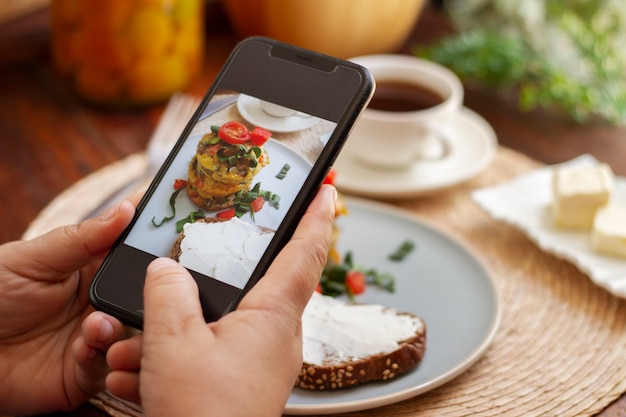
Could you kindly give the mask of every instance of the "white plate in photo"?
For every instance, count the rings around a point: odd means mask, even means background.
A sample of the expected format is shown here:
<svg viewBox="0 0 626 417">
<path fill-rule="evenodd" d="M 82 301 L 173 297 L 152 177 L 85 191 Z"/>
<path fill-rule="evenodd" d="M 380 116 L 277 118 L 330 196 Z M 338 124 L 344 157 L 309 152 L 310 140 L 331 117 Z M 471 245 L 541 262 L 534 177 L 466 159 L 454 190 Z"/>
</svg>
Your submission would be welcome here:
<svg viewBox="0 0 626 417">
<path fill-rule="evenodd" d="M 340 231 L 338 249 L 343 257 L 349 250 L 356 264 L 395 276 L 395 292 L 391 293 L 369 286 L 363 294 L 357 297 L 356 302 L 380 304 L 417 315 L 425 319 L 427 330 L 425 355 L 418 367 L 391 380 L 380 382 L 372 382 L 342 390 L 330 391 L 309 391 L 297 388 L 292 391 L 285 409 L 285 414 L 322 414 L 350 412 L 374 408 L 404 400 L 426 392 L 451 380 L 466 370 L 479 359 L 489 346 L 497 330 L 500 314 L 498 299 L 493 280 L 481 263 L 466 247 L 408 213 L 390 205 L 354 198 L 346 198 L 349 214 L 336 220 Z M 390 261 L 387 257 L 407 239 L 415 244 L 414 250 L 401 262 Z"/>
<path fill-rule="evenodd" d="M 378 169 L 364 164 L 345 152 L 340 153 L 334 165 L 337 172 L 336 186 L 344 192 L 372 198 L 406 198 L 434 193 L 468 180 L 488 167 L 496 155 L 498 145 L 496 135 L 492 128 L 481 116 L 469 109 L 463 108 L 455 119 L 448 125 L 437 129 L 447 142 L 449 150 L 444 159 L 434 160 L 418 160 L 406 169 Z"/>
<path fill-rule="evenodd" d="M 541 249 L 571 262 L 589 276 L 594 283 L 619 297 L 626 298 L 626 262 L 620 258 L 598 253 L 591 248 L 590 231 L 581 231 L 562 229 L 555 227 L 549 208 L 552 200 L 552 186 L 551 186 L 553 166 L 548 166 L 520 176 L 502 184 L 474 191 L 471 197 L 493 218 L 504 221 L 517 227 L 528 235 Z M 626 178 L 616 176 L 611 200 L 612 204 L 626 204 Z M 597 160 L 590 155 L 583 155 L 560 165 L 577 166 L 586 166 L 598 164 Z"/>
<path fill-rule="evenodd" d="M 241 93 L 237 101 L 237 108 L 241 116 L 247 121 L 255 126 L 259 126 L 276 133 L 282 133 L 293 132 L 310 128 L 320 120 L 316 117 L 305 115 L 298 115 L 286 117 L 277 117 L 267 114 L 261 107 L 261 103 L 259 99 Z"/>
</svg>

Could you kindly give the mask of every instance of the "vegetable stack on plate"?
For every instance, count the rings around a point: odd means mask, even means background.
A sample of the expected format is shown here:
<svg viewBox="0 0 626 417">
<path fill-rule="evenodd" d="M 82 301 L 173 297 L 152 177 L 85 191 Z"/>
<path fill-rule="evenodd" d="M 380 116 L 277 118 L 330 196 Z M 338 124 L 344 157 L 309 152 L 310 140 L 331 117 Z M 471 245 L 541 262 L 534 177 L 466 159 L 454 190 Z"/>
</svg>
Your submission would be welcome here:
<svg viewBox="0 0 626 417">
<path fill-rule="evenodd" d="M 269 163 L 269 157 L 262 145 L 270 138 L 271 132 L 261 128 L 257 127 L 250 131 L 244 124 L 234 121 L 229 121 L 220 126 L 211 126 L 211 132 L 204 135 L 198 143 L 196 152 L 189 165 L 188 174 L 187 190 L 191 200 L 202 209 L 211 210 L 218 210 L 233 206 L 237 195 L 245 194 L 249 189 L 256 174 Z"/>
</svg>

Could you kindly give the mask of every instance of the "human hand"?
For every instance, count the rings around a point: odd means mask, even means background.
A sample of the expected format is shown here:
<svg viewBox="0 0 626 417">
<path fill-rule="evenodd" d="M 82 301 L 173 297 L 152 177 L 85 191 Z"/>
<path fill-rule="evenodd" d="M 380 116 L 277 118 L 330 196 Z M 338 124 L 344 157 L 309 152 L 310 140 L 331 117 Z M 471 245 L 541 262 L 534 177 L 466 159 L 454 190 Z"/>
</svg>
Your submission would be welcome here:
<svg viewBox="0 0 626 417">
<path fill-rule="evenodd" d="M 112 370 L 106 380 L 108 389 L 117 396 L 141 404 L 147 417 L 181 415 L 189 417 L 210 415 L 229 416 L 279 416 L 282 412 L 302 363 L 301 315 L 319 280 L 329 248 L 334 214 L 335 188 L 324 185 L 303 217 L 292 238 L 272 264 L 266 274 L 243 299 L 237 309 L 213 323 L 205 323 L 200 305 L 197 286 L 187 271 L 175 261 L 163 258 L 153 261 L 148 268 L 144 290 L 144 334 L 114 344 L 108 351 L 107 360 Z"/>
<path fill-rule="evenodd" d="M 0 414 L 25 415 L 76 408 L 104 387 L 104 377 L 108 371 L 104 351 L 115 341 L 124 337 L 124 328 L 120 322 L 102 313 L 96 313 L 83 323 L 83 319 L 92 311 L 88 297 L 88 289 L 92 278 L 106 253 L 128 224 L 134 213 L 134 203 L 126 201 L 99 216 L 76 225 L 61 227 L 33 240 L 10 242 L 0 246 Z"/>
</svg>

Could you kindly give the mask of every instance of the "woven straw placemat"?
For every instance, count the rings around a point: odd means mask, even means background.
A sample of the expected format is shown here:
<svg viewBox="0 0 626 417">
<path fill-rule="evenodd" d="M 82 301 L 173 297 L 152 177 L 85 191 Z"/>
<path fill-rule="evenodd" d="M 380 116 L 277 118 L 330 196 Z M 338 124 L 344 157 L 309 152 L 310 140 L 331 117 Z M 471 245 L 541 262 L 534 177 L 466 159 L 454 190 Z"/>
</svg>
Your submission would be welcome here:
<svg viewBox="0 0 626 417">
<path fill-rule="evenodd" d="M 615 297 L 595 285 L 573 265 L 538 249 L 523 233 L 511 226 L 492 219 L 473 202 L 469 194 L 475 189 L 500 183 L 542 165 L 510 149 L 500 148 L 494 161 L 488 169 L 470 181 L 441 193 L 394 203 L 440 228 L 472 248 L 493 274 L 501 300 L 502 314 L 499 331 L 485 355 L 465 373 L 440 387 L 414 398 L 382 408 L 347 414 L 353 416 L 587 416 L 598 413 L 626 390 L 626 300 Z M 77 221 L 79 213 L 64 210 L 80 201 L 92 201 L 75 190 L 98 192 L 92 186 L 99 178 L 99 172 L 66 191 L 43 212 L 26 234 L 30 237 L 59 224 Z M 114 416 L 141 416 L 141 410 L 102 394 L 92 402 Z M 121 177 L 132 166 L 136 169 L 143 161 L 137 157 L 131 157 L 105 172 L 109 177 L 117 169 Z M 91 207 L 79 211 L 88 213 Z"/>
<path fill-rule="evenodd" d="M 464 374 L 439 388 L 401 404 L 392 405 L 381 411 L 383 415 L 395 415 L 396 409 L 413 410 L 409 415 L 422 416 L 589 416 L 598 413 L 626 390 L 626 300 L 618 298 L 593 284 L 588 277 L 568 262 L 541 251 L 518 229 L 491 218 L 472 201 L 470 194 L 475 189 L 496 184 L 542 166 L 517 152 L 501 147 L 491 167 L 471 181 L 446 193 L 397 204 L 426 219 L 472 247 L 490 269 L 498 288 L 502 309 L 500 328 L 487 354 Z"/>
</svg>

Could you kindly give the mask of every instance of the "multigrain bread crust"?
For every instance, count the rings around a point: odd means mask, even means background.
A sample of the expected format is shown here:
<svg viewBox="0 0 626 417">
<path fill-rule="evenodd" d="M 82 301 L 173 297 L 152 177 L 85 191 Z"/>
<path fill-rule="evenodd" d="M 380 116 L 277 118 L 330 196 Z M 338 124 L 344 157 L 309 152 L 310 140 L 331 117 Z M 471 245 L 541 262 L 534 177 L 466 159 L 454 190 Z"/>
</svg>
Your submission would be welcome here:
<svg viewBox="0 0 626 417">
<path fill-rule="evenodd" d="M 401 315 L 408 315 L 414 317 L 422 323 L 421 330 L 408 340 L 400 342 L 397 349 L 386 354 L 378 354 L 350 362 L 331 364 L 322 366 L 303 363 L 300 373 L 295 383 L 296 387 L 308 390 L 333 390 L 351 387 L 373 381 L 387 381 L 416 367 L 421 361 L 425 353 L 426 331 L 425 321 L 409 313 L 397 313 Z"/>
</svg>

